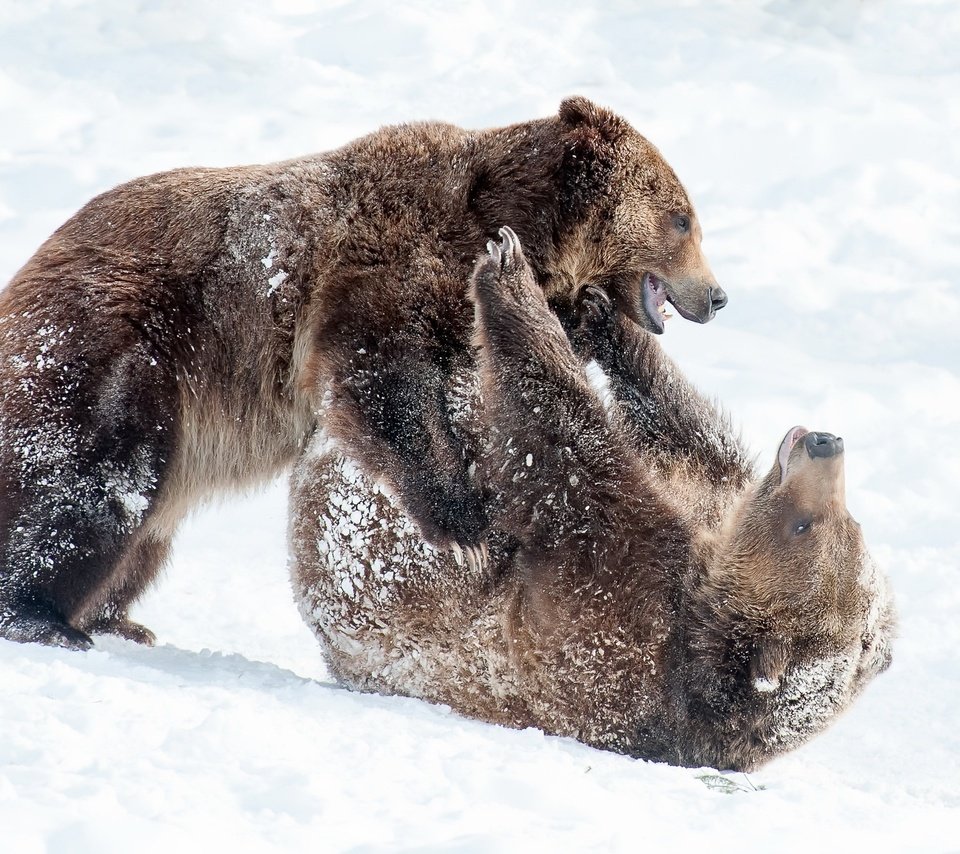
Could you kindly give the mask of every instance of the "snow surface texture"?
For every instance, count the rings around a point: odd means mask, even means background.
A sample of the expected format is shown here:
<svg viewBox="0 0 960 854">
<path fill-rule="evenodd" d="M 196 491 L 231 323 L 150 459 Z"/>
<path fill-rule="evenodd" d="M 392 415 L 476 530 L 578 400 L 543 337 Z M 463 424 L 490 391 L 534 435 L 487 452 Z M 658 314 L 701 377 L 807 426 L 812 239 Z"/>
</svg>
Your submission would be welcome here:
<svg viewBox="0 0 960 854">
<path fill-rule="evenodd" d="M 315 641 L 300 621 L 286 582 L 284 487 L 199 514 L 183 531 L 166 578 L 135 612 L 160 638 L 156 650 L 108 639 L 86 654 L 0 642 L 0 850 L 14 852 L 441 850 L 445 851 L 646 850 L 716 847 L 721 850 L 960 850 L 960 557 L 957 482 L 960 478 L 960 6 L 950 0 L 906 4 L 860 0 L 589 2 L 309 2 L 305 0 L 133 3 L 123 0 L 5 0 L 0 7 L 0 279 L 7 280 L 50 232 L 94 194 L 133 176 L 182 165 L 221 165 L 272 160 L 336 146 L 383 123 L 434 117 L 477 128 L 549 114 L 565 94 L 582 93 L 619 110 L 658 145 L 691 191 L 704 226 L 706 253 L 731 302 L 709 327 L 671 320 L 663 343 L 696 383 L 725 402 L 766 465 L 785 429 L 795 423 L 844 435 L 849 502 L 875 557 L 890 575 L 902 618 L 892 666 L 830 732 L 755 775 L 725 777 L 730 796 L 698 772 L 633 761 L 563 740 L 477 724 L 417 701 L 350 694 L 328 683 Z"/>
</svg>

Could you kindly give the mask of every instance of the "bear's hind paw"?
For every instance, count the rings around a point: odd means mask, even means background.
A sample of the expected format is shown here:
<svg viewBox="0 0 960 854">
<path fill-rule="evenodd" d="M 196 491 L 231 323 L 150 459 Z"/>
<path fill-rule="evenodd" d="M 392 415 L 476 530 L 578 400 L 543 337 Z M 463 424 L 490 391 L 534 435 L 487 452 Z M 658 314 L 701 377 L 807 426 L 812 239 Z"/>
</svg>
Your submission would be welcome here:
<svg viewBox="0 0 960 854">
<path fill-rule="evenodd" d="M 88 634 L 64 622 L 52 619 L 23 615 L 18 615 L 3 621 L 0 625 L 0 636 L 20 643 L 36 643 L 44 645 L 81 651 L 93 648 L 93 640 Z"/>
<path fill-rule="evenodd" d="M 115 619 L 103 619 L 92 624 L 86 628 L 92 634 L 105 634 L 112 635 L 146 646 L 153 647 L 156 643 L 156 635 L 149 629 L 141 624 L 137 623 L 126 618 L 117 618 Z"/>
</svg>

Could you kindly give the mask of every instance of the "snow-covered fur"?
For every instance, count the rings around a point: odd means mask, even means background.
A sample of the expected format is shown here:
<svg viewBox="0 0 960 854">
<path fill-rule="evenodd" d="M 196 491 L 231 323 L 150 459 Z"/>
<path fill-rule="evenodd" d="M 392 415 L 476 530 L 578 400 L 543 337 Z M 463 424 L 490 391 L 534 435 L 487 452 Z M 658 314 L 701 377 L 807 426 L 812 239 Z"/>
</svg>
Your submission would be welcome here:
<svg viewBox="0 0 960 854">
<path fill-rule="evenodd" d="M 390 493 L 344 455 L 338 443 L 319 433 L 295 470 L 291 497 L 292 581 L 302 614 L 319 640 L 333 672 L 349 688 L 426 698 L 483 720 L 578 738 L 591 745 L 682 765 L 749 770 L 821 732 L 889 662 L 894 612 L 886 581 L 873 565 L 844 502 L 842 441 L 829 434 L 790 430 L 769 473 L 756 477 L 726 419 L 687 383 L 650 335 L 614 313 L 602 291 L 588 287 L 569 339 L 547 306 L 514 236 L 505 229 L 504 239 L 478 267 L 473 282 L 483 406 L 456 405 L 485 441 L 477 476 L 485 486 L 490 519 L 488 567 L 459 563 L 426 543 Z"/>
<path fill-rule="evenodd" d="M 385 128 L 333 152 L 265 166 L 174 171 L 135 180 L 95 198 L 57 231 L 16 275 L 0 298 L 0 637 L 85 647 L 92 631 L 111 631 L 148 642 L 152 634 L 126 620 L 127 608 L 158 572 L 183 513 L 212 493 L 264 481 L 295 460 L 319 419 L 366 468 L 385 480 L 432 543 L 476 546 L 487 519 L 470 475 L 468 450 L 459 445 L 443 400 L 450 379 L 470 358 L 471 307 L 465 293 L 477 247 L 505 221 L 513 222 L 525 240 L 540 285 L 559 306 L 571 301 L 575 283 L 585 274 L 607 283 L 621 310 L 655 329 L 665 297 L 687 316 L 705 323 L 724 302 L 700 251 L 700 228 L 682 184 L 658 152 L 622 118 L 581 98 L 570 98 L 553 117 L 475 133 L 437 122 Z"/>
</svg>

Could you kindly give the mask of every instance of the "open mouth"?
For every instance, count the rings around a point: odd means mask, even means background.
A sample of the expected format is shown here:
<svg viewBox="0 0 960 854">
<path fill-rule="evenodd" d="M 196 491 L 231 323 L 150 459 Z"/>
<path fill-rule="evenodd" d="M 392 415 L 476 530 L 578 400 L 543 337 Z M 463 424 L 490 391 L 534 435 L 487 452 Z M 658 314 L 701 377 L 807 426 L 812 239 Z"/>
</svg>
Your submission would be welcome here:
<svg viewBox="0 0 960 854">
<path fill-rule="evenodd" d="M 651 272 L 647 272 L 643 276 L 641 282 L 641 301 L 645 312 L 649 320 L 652 331 L 658 334 L 662 334 L 665 327 L 665 322 L 673 316 L 667 309 L 668 302 L 684 319 L 698 323 L 705 323 L 704 319 L 686 310 L 679 304 L 671 293 L 666 282 Z"/>
<path fill-rule="evenodd" d="M 797 425 L 789 430 L 781 443 L 777 457 L 780 468 L 780 483 L 782 484 L 786 478 L 788 463 L 791 452 L 797 443 L 806 436 L 809 432 L 805 427 Z"/>
<path fill-rule="evenodd" d="M 666 320 L 670 319 L 673 315 L 667 311 L 668 294 L 665 283 L 653 274 L 648 272 L 644 274 L 641 283 L 642 303 L 653 330 L 657 334 L 663 334 Z"/>
</svg>

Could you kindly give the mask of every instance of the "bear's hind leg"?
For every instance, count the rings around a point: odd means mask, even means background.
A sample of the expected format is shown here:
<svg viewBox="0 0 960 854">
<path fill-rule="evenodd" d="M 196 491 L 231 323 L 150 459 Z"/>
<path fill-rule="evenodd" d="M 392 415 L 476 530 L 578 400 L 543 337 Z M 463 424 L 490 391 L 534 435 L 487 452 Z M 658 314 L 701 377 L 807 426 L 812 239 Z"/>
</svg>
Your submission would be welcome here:
<svg viewBox="0 0 960 854">
<path fill-rule="evenodd" d="M 0 638 L 78 648 L 90 647 L 91 639 L 83 629 L 83 616 L 105 601 L 120 563 L 149 517 L 173 455 L 179 398 L 172 366 L 165 366 L 142 344 L 118 353 L 107 348 L 62 355 L 54 370 L 0 374 L 0 389 L 5 405 L 0 415 L 0 570 Z"/>
<path fill-rule="evenodd" d="M 4 575 L 0 581 L 0 636 L 13 640 L 83 648 L 91 645 L 82 616 L 110 590 L 124 555 L 139 526 L 139 517 L 149 503 L 151 475 L 135 489 L 135 479 L 122 477 L 116 464 L 103 464 L 112 473 L 104 477 L 66 478 L 61 470 L 49 479 L 67 483 L 56 488 L 29 490 L 21 499 L 24 506 L 14 520 L 3 544 Z"/>
<path fill-rule="evenodd" d="M 154 646 L 157 637 L 150 629 L 129 619 L 128 610 L 158 575 L 166 562 L 170 552 L 171 542 L 167 537 L 142 536 L 132 545 L 117 566 L 104 602 L 80 620 L 80 626 L 91 635 L 112 634 L 148 646 Z"/>
</svg>

